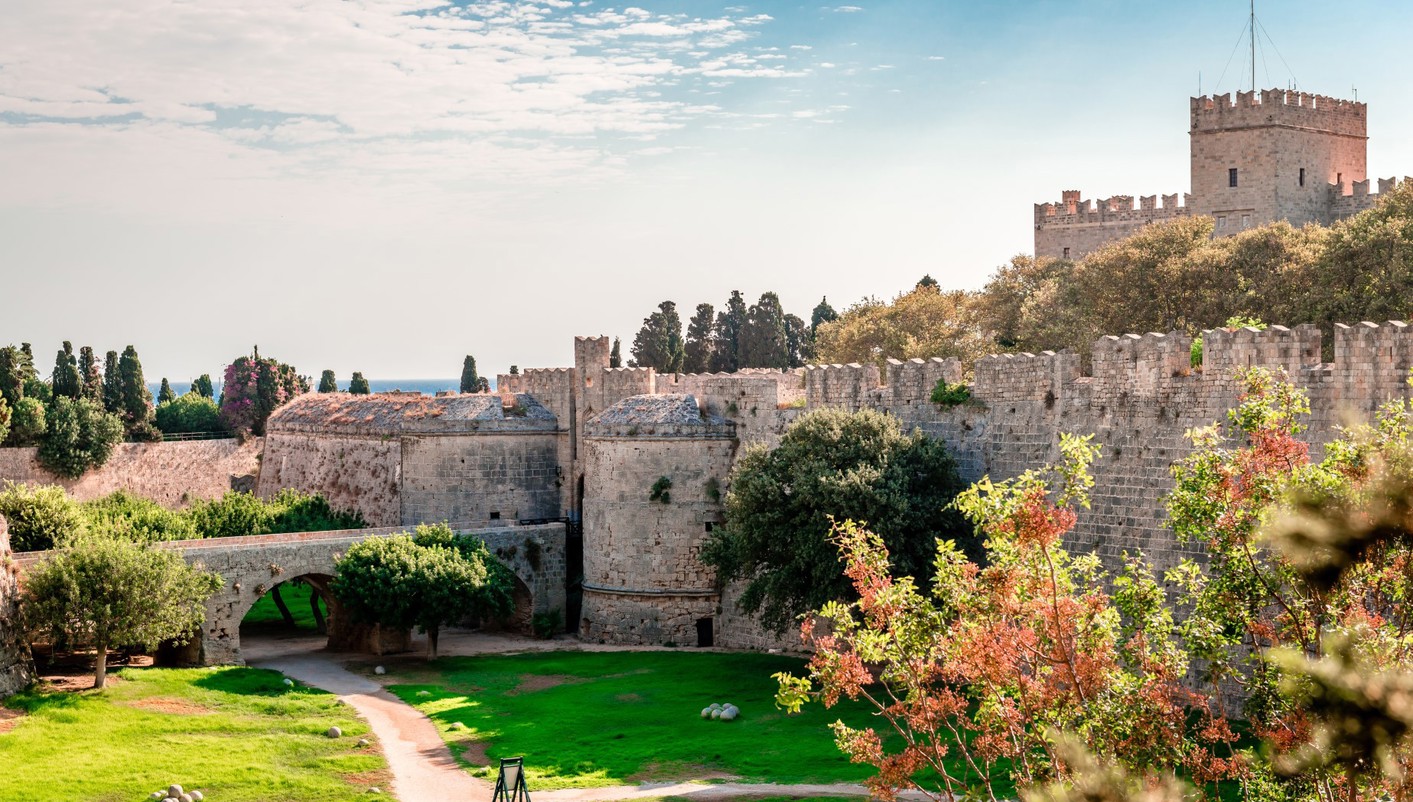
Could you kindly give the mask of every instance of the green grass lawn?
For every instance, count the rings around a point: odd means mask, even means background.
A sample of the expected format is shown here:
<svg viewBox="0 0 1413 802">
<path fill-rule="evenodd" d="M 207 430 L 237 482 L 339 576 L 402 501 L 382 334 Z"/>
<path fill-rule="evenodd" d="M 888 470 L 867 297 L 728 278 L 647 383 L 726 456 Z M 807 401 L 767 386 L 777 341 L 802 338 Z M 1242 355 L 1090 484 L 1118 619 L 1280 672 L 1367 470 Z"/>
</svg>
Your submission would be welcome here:
<svg viewBox="0 0 1413 802">
<path fill-rule="evenodd" d="M 738 778 L 743 781 L 785 783 L 860 782 L 874 772 L 871 767 L 853 764 L 836 748 L 828 724 L 840 718 L 855 726 L 886 726 L 859 705 L 843 704 L 831 710 L 810 704 L 801 715 L 789 716 L 774 706 L 775 671 L 801 672 L 803 661 L 786 655 L 685 652 L 560 652 L 442 659 L 425 667 L 407 664 L 392 671 L 399 682 L 389 690 L 427 714 L 437 725 L 455 753 L 476 774 L 493 780 L 496 760 L 524 754 L 530 791 L 570 787 L 589 787 L 661 780 Z M 700 710 L 712 702 L 737 704 L 741 718 L 728 722 L 701 719 Z"/>
<path fill-rule="evenodd" d="M 281 596 L 292 616 L 298 629 L 314 632 L 316 627 L 309 600 L 314 591 L 309 585 L 286 582 L 279 585 Z M 284 628 L 284 620 L 275 604 L 271 593 L 266 593 L 255 603 L 242 621 L 242 625 L 261 627 Z M 327 609 L 322 608 L 327 616 Z"/>
<path fill-rule="evenodd" d="M 208 669 L 128 669 L 116 673 L 117 681 L 103 692 L 58 693 L 28 692 L 6 699 L 5 706 L 25 712 L 9 732 L 0 734 L 0 799 L 40 802 L 129 802 L 172 783 L 202 790 L 212 802 L 331 801 L 365 799 L 368 786 L 388 787 L 386 765 L 376 746 L 358 748 L 356 741 L 368 733 L 366 725 L 328 693 L 303 686 L 287 689 L 279 672 L 247 668 Z M 323 734 L 331 726 L 341 727 L 345 737 L 331 740 Z"/>
</svg>

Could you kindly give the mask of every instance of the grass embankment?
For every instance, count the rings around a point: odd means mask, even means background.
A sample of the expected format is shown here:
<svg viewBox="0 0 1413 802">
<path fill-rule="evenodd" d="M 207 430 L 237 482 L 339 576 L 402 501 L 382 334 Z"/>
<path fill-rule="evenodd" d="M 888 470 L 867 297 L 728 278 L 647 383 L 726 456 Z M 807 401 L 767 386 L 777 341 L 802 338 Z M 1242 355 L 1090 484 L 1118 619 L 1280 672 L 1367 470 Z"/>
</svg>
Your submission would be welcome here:
<svg viewBox="0 0 1413 802">
<path fill-rule="evenodd" d="M 775 671 L 802 671 L 801 660 L 781 655 L 684 652 L 556 652 L 443 659 L 425 667 L 406 665 L 393 671 L 402 683 L 389 688 L 403 700 L 418 707 L 435 722 L 459 759 L 477 775 L 493 780 L 497 759 L 524 755 L 531 790 L 628 784 L 643 781 L 733 779 L 750 782 L 791 783 L 860 782 L 874 772 L 870 767 L 853 764 L 836 748 L 828 724 L 840 718 L 855 726 L 879 726 L 861 705 L 844 703 L 829 711 L 812 704 L 801 715 L 789 716 L 774 706 Z M 702 720 L 700 710 L 712 702 L 736 704 L 743 712 L 736 721 Z"/>
<path fill-rule="evenodd" d="M 313 591 L 312 587 L 305 583 L 284 582 L 278 585 L 281 597 L 294 620 L 296 629 L 313 633 L 317 628 L 309 601 Z M 264 629 L 286 628 L 286 624 L 274 601 L 272 592 L 267 592 L 255 603 L 242 621 L 242 626 L 251 626 Z M 327 617 L 327 608 L 321 602 L 321 609 Z"/>
<path fill-rule="evenodd" d="M 127 669 L 109 677 L 113 684 L 104 692 L 59 693 L 27 692 L 6 700 L 5 706 L 25 713 L 0 740 L 0 799 L 39 802 L 114 802 L 139 799 L 174 782 L 203 791 L 214 802 L 267 802 L 271 800 L 333 801 L 365 799 L 369 786 L 388 787 L 386 764 L 376 746 L 357 747 L 357 740 L 368 732 L 366 725 L 329 693 L 302 686 L 287 689 L 279 672 L 246 668 L 211 669 Z M 345 737 L 331 740 L 323 734 L 331 726 L 341 727 Z"/>
</svg>

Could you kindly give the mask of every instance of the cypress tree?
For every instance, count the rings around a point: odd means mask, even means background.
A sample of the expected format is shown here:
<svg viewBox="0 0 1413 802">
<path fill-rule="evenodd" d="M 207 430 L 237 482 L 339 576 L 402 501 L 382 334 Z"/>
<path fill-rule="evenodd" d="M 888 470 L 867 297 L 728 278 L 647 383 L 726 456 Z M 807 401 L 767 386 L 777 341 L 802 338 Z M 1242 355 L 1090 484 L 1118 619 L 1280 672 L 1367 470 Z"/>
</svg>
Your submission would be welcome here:
<svg viewBox="0 0 1413 802">
<path fill-rule="evenodd" d="M 741 334 L 745 326 L 747 314 L 747 308 L 740 291 L 732 291 L 725 309 L 717 315 L 712 372 L 734 372 L 743 366 L 741 362 Z"/>
<path fill-rule="evenodd" d="M 318 393 L 329 393 L 338 391 L 337 383 L 334 371 L 326 369 L 322 373 L 317 389 Z"/>
<path fill-rule="evenodd" d="M 785 317 L 785 326 L 788 360 L 788 367 L 793 369 L 807 364 L 813 357 L 813 341 L 810 336 L 810 329 L 800 317 L 788 313 Z"/>
<path fill-rule="evenodd" d="M 214 390 L 212 380 L 209 374 L 203 374 L 192 382 L 192 390 L 206 398 L 214 398 Z"/>
<path fill-rule="evenodd" d="M 103 378 L 93 349 L 89 346 L 83 346 L 80 350 L 78 362 L 78 369 L 82 386 L 82 396 L 101 405 L 103 398 Z"/>
<path fill-rule="evenodd" d="M 940 291 L 940 284 L 928 274 L 925 274 L 918 282 L 914 289 L 926 289 Z"/>
<path fill-rule="evenodd" d="M 370 386 L 368 382 L 361 372 L 354 372 L 350 380 L 348 392 L 352 394 L 371 394 Z"/>
<path fill-rule="evenodd" d="M 8 346 L 0 349 L 0 397 L 3 397 L 10 409 L 14 410 L 24 395 L 23 353 L 20 349 L 13 346 Z"/>
<path fill-rule="evenodd" d="M 122 407 L 121 380 L 119 366 L 119 354 L 115 351 L 111 350 L 106 353 L 103 377 L 103 404 L 107 412 L 118 414 Z"/>
<path fill-rule="evenodd" d="M 740 338 L 740 368 L 788 368 L 790 362 L 784 313 L 777 295 L 771 291 L 762 294 L 758 302 L 750 307 Z"/>
<path fill-rule="evenodd" d="M 38 374 L 31 344 L 27 342 L 21 344 L 20 350 L 22 355 L 21 370 L 21 379 L 27 381 L 38 380 Z"/>
<path fill-rule="evenodd" d="M 832 322 L 838 319 L 838 314 L 834 309 L 827 301 L 827 297 L 822 297 L 821 301 L 813 310 L 809 329 L 810 337 L 812 341 L 817 338 L 818 327 L 823 324 L 828 322 Z"/>
<path fill-rule="evenodd" d="M 612 344 L 609 361 L 609 368 L 622 368 L 621 343 L 619 338 L 615 337 Z"/>
<path fill-rule="evenodd" d="M 163 377 L 161 380 L 157 401 L 159 404 L 174 401 L 176 396 L 167 378 Z"/>
<path fill-rule="evenodd" d="M 632 347 L 635 367 L 651 367 L 662 373 L 680 373 L 684 356 L 681 321 L 673 301 L 665 301 L 659 304 L 658 311 L 645 318 L 642 327 L 635 338 Z"/>
<path fill-rule="evenodd" d="M 688 324 L 684 349 L 683 371 L 687 373 L 704 373 L 711 369 L 714 357 L 714 336 L 715 314 L 713 306 L 707 303 L 697 305 L 695 313 Z"/>
<path fill-rule="evenodd" d="M 157 433 L 152 423 L 153 411 L 151 394 L 146 385 L 141 364 L 135 348 L 129 344 L 125 349 L 119 360 L 118 370 L 119 378 L 118 384 L 120 403 L 119 415 L 123 420 L 129 434 L 137 439 L 147 439 Z"/>
<path fill-rule="evenodd" d="M 475 360 L 473 356 L 469 354 L 465 356 L 463 363 L 463 368 L 460 381 L 460 393 L 473 393 L 480 392 L 480 381 L 477 373 Z"/>
<path fill-rule="evenodd" d="M 52 392 L 54 397 L 64 397 L 77 400 L 82 394 L 82 384 L 71 342 L 64 340 L 62 349 L 56 353 L 55 367 L 51 379 Z"/>
</svg>

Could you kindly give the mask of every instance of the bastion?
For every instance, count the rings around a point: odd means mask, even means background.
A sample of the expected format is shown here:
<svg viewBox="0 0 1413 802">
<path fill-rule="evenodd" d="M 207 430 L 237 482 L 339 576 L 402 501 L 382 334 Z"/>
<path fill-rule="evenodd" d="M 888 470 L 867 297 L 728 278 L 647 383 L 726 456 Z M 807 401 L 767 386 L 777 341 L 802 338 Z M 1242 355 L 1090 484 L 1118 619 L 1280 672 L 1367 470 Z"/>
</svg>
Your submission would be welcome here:
<svg viewBox="0 0 1413 802">
<path fill-rule="evenodd" d="M 736 427 L 731 421 L 705 411 L 690 394 L 634 395 L 610 406 L 585 425 L 584 569 L 581 638 L 623 644 L 715 645 L 716 616 L 721 599 L 713 571 L 700 561 L 705 534 L 723 522 L 723 489 L 736 454 Z"/>
</svg>

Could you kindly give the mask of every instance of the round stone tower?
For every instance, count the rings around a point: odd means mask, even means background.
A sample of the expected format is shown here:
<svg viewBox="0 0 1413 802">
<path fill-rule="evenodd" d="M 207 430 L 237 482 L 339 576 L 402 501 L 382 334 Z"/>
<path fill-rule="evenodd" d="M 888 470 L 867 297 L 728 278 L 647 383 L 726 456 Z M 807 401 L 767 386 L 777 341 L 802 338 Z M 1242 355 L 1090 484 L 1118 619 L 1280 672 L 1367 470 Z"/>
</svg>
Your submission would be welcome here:
<svg viewBox="0 0 1413 802">
<path fill-rule="evenodd" d="M 634 395 L 609 407 L 585 425 L 584 568 L 581 638 L 619 644 L 714 645 L 720 596 L 713 571 L 699 560 L 704 538 L 723 521 L 725 485 L 736 452 L 735 424 L 702 411 L 693 395 Z"/>
</svg>

